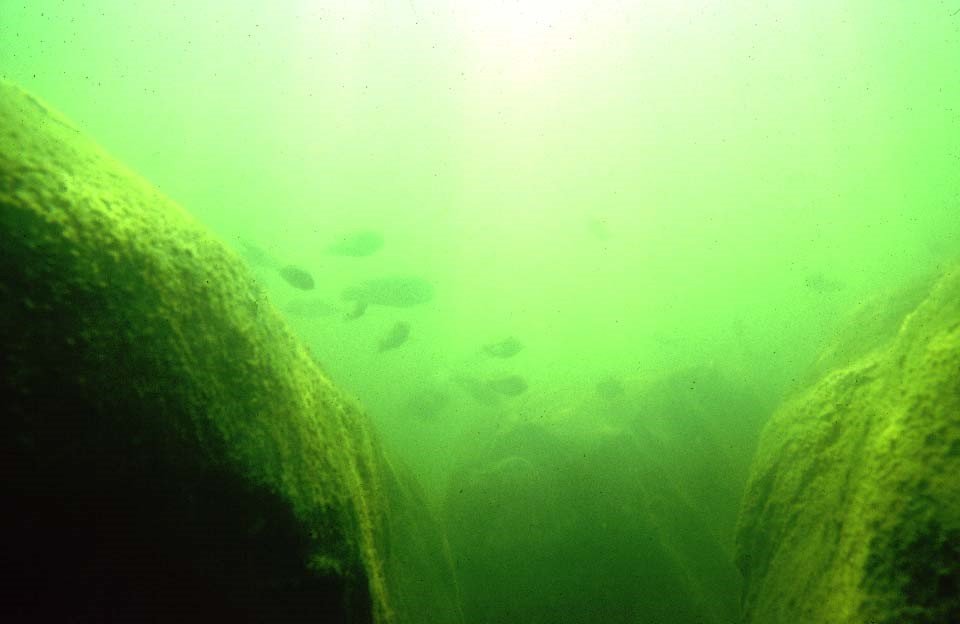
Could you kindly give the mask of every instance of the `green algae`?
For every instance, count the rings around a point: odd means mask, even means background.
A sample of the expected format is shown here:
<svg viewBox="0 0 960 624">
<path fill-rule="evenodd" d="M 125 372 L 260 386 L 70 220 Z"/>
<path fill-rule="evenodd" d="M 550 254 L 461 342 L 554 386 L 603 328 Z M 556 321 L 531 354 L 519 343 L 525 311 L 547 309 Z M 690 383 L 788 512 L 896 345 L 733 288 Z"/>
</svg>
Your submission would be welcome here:
<svg viewBox="0 0 960 624">
<path fill-rule="evenodd" d="M 391 553 L 410 550 L 391 539 L 388 509 L 421 503 L 384 484 L 395 479 L 365 413 L 342 395 L 282 321 L 239 258 L 169 198 L 111 158 L 43 104 L 8 84 L 0 84 L 0 225 L 6 243 L 0 266 L 5 367 L 2 391 L 7 400 L 5 453 L 13 462 L 6 494 L 38 528 L 26 532 L 4 527 L 8 551 L 23 554 L 25 584 L 33 575 L 51 579 L 48 598 L 9 607 L 41 615 L 103 617 L 107 607 L 84 597 L 96 593 L 125 592 L 127 616 L 192 606 L 196 616 L 307 619 L 389 622 L 416 621 L 393 607 L 410 585 L 397 573 L 387 575 Z M 138 575 L 158 588 L 152 598 L 130 589 L 123 579 Z M 100 570 L 72 576 L 57 562 L 63 557 Z M 92 552 L 73 536 L 82 528 L 104 545 Z M 157 565 L 145 568 L 116 552 L 141 553 Z M 437 606 L 437 621 L 459 621 L 456 609 Z M 442 551 L 442 539 L 433 534 L 419 538 Z M 38 499 L 37 489 L 60 492 L 62 498 Z M 75 510 L 89 505 L 102 517 L 88 517 Z M 188 592 L 176 579 L 197 586 Z M 442 555 L 426 564 L 443 566 Z M 5 590 L 22 598 L 15 585 Z"/>
</svg>

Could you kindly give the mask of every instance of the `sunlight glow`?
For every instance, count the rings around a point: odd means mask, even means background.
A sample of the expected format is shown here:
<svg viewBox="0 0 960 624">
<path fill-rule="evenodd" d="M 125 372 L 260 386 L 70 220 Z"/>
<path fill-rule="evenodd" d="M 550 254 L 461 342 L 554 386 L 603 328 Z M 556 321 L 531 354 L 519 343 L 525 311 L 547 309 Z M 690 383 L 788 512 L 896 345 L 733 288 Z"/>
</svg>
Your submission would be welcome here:
<svg viewBox="0 0 960 624">
<path fill-rule="evenodd" d="M 459 7 L 456 17 L 462 33 L 465 52 L 486 69 L 494 71 L 507 81 L 524 81 L 538 78 L 544 73 L 556 68 L 556 61 L 563 58 L 563 51 L 574 46 L 591 25 L 591 15 L 597 3 L 587 0 L 569 0 L 528 2 L 480 1 L 466 1 Z"/>
</svg>

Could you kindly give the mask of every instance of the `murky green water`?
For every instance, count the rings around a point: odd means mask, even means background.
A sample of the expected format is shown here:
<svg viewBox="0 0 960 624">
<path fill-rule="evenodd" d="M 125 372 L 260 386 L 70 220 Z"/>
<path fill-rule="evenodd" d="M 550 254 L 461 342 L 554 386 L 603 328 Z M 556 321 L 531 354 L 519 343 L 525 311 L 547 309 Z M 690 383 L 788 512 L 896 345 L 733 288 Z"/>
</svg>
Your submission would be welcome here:
<svg viewBox="0 0 960 624">
<path fill-rule="evenodd" d="M 652 381 L 678 370 L 715 370 L 768 405 L 804 376 L 838 325 L 879 293 L 931 272 L 957 253 L 960 229 L 960 4 L 948 2 L 587 2 L 368 0 L 333 2 L 0 2 L 0 75 L 43 97 L 237 248 L 334 379 L 364 403 L 390 445 L 411 464 L 439 509 L 455 466 L 516 423 L 539 423 L 593 436 L 637 417 Z M 695 451 L 708 448 L 653 408 L 643 429 L 670 449 L 669 440 L 687 434 Z M 727 409 L 722 425 L 749 439 L 758 426 Z"/>
</svg>

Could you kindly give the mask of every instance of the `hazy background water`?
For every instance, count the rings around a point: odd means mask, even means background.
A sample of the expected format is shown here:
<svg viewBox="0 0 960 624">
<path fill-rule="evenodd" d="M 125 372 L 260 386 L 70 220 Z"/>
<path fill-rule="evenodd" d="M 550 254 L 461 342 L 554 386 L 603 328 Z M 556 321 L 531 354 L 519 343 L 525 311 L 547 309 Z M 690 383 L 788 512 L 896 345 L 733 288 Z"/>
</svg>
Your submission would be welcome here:
<svg viewBox="0 0 960 624">
<path fill-rule="evenodd" d="M 429 279 L 437 291 L 432 302 L 408 309 L 373 307 L 360 319 L 344 320 L 343 314 L 290 320 L 335 379 L 367 407 L 390 444 L 400 449 L 435 492 L 458 450 L 508 418 L 537 418 L 595 394 L 595 383 L 610 377 L 627 386 L 660 370 L 707 363 L 773 397 L 801 374 L 837 322 L 878 291 L 936 267 L 957 249 L 960 222 L 960 2 L 934 1 L 679 2 L 344 0 L 340 2 L 0 1 L 0 75 L 43 97 L 232 244 L 247 240 L 314 275 L 314 295 L 340 306 L 340 291 L 366 278 L 403 274 Z M 491 406 L 470 399 L 458 377 L 484 380 L 504 374 L 523 375 L 530 390 Z M 383 249 L 363 259 L 327 254 L 325 247 L 355 230 L 374 230 L 384 237 Z M 305 297 L 271 270 L 255 268 L 279 308 Z M 481 354 L 482 344 L 515 335 L 525 346 L 514 358 L 498 359 Z M 412 327 L 408 343 L 381 354 L 376 342 L 401 319 Z M 432 416 L 421 407 L 432 400 L 440 406 Z"/>
</svg>

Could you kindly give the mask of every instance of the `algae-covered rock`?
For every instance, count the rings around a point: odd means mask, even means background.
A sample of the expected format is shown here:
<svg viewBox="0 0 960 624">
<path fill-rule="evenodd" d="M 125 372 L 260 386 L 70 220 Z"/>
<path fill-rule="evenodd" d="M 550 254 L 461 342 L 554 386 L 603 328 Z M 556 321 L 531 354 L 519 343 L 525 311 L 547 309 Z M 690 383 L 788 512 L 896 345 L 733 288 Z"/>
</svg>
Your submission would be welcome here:
<svg viewBox="0 0 960 624">
<path fill-rule="evenodd" d="M 942 276 L 915 309 L 904 316 L 892 336 L 871 349 L 859 348 L 861 357 L 823 375 L 817 383 L 782 406 L 766 427 L 740 514 L 738 537 L 738 561 L 745 579 L 743 607 L 747 623 L 772 624 L 801 622 L 867 624 L 951 623 L 960 621 L 960 270 L 955 268 Z"/>
<path fill-rule="evenodd" d="M 429 609 L 432 622 L 459 622 L 454 587 L 441 582 L 421 596 L 418 578 L 450 578 L 439 529 L 431 525 L 413 484 L 386 463 L 365 415 L 340 394 L 270 306 L 240 260 L 171 201 L 108 156 L 44 104 L 11 86 L 0 82 L 0 391 L 4 405 L 0 446 L 4 511 L 0 525 L 0 561 L 5 573 L 0 595 L 2 621 L 241 621 L 416 622 Z"/>
<path fill-rule="evenodd" d="M 926 274 L 884 290 L 862 301 L 844 318 L 837 325 L 836 329 L 826 341 L 816 359 L 802 377 L 799 384 L 802 389 L 813 384 L 830 371 L 845 367 L 876 349 L 882 349 L 896 334 L 905 317 L 911 312 L 927 297 L 936 281 L 936 275 Z"/>
</svg>

